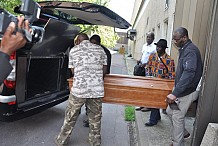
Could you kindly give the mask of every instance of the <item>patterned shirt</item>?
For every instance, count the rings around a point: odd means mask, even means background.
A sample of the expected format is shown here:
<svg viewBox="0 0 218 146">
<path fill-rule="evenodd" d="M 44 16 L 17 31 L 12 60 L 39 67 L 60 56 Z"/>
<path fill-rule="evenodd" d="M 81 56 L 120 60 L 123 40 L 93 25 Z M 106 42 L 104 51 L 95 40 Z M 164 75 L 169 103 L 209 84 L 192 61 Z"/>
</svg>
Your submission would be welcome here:
<svg viewBox="0 0 218 146">
<path fill-rule="evenodd" d="M 174 60 L 170 58 L 171 57 L 167 54 L 165 53 L 162 57 L 161 55 L 161 59 L 159 58 L 157 53 L 156 53 L 149 55 L 149 59 L 146 67 L 146 76 L 151 76 L 155 77 L 162 78 L 174 79 L 175 77 L 175 69 Z M 167 66 L 167 70 L 165 66 L 166 65 Z M 165 64 L 165 65 L 164 66 L 163 61 Z M 162 58 L 162 62 L 161 60 Z"/>
<path fill-rule="evenodd" d="M 73 86 L 71 89 L 72 94 L 77 97 L 80 98 L 97 98 L 102 97 L 104 96 L 104 92 L 103 71 L 103 65 L 107 65 L 107 57 L 102 47 L 99 46 L 92 43 L 88 40 L 83 40 L 80 44 L 73 47 L 70 52 L 69 57 L 69 63 L 68 67 L 70 68 L 74 68 L 74 71 Z"/>
</svg>

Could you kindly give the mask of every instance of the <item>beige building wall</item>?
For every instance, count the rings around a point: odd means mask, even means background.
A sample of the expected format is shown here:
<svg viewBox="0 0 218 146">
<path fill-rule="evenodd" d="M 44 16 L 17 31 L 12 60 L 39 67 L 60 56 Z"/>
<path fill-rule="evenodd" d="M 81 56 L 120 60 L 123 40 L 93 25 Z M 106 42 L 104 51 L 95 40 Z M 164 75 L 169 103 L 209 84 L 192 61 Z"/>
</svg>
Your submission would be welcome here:
<svg viewBox="0 0 218 146">
<path fill-rule="evenodd" d="M 167 39 L 169 48 L 168 48 L 167 52 L 175 61 L 177 65 L 178 52 L 174 45 L 171 44 L 172 37 L 172 33 L 174 29 L 180 26 L 187 28 L 189 32 L 189 36 L 192 41 L 199 47 L 203 59 L 204 61 L 204 54 L 205 56 L 207 38 L 209 30 L 212 6 L 214 0 L 154 0 L 136 0 L 132 17 L 131 23 L 133 29 L 136 29 L 137 33 L 134 41 L 129 40 L 128 44 L 129 52 L 136 60 L 140 59 L 141 55 L 141 49 L 144 43 L 146 43 L 146 33 L 152 30 L 155 34 L 155 42 L 162 38 Z M 166 2 L 168 1 L 168 5 L 166 8 Z"/>
<path fill-rule="evenodd" d="M 174 28 L 176 28 L 180 26 L 187 28 L 189 32 L 189 36 L 193 43 L 197 45 L 201 51 L 201 55 L 204 61 L 204 57 L 206 49 L 207 38 L 210 27 L 212 12 L 213 6 L 212 4 L 214 0 L 177 0 L 176 4 L 175 15 Z M 178 51 L 175 50 L 177 49 L 172 49 L 172 55 L 170 55 L 174 58 L 177 58 Z"/>
<path fill-rule="evenodd" d="M 137 33 L 136 38 L 135 36 L 135 41 L 130 41 L 129 39 L 129 43 L 128 45 L 134 58 L 138 60 L 141 56 L 141 51 L 142 47 L 146 42 L 146 33 L 151 31 L 155 33 L 155 42 L 162 38 L 167 39 L 169 48 L 168 47 L 167 53 L 170 54 L 171 50 L 171 44 L 173 25 L 175 9 L 175 4 L 176 4 L 175 0 L 168 0 L 168 5 L 166 5 L 166 0 L 147 0 L 143 1 L 139 0 L 136 0 L 135 3 L 136 8 L 134 9 L 133 14 L 132 20 L 131 22 L 133 26 L 133 29 L 136 29 Z"/>
<path fill-rule="evenodd" d="M 131 23 L 132 25 L 134 22 L 134 21 L 138 15 L 138 12 L 141 5 L 141 3 L 144 3 L 142 2 L 147 0 L 135 0 L 134 6 L 132 14 Z"/>
</svg>

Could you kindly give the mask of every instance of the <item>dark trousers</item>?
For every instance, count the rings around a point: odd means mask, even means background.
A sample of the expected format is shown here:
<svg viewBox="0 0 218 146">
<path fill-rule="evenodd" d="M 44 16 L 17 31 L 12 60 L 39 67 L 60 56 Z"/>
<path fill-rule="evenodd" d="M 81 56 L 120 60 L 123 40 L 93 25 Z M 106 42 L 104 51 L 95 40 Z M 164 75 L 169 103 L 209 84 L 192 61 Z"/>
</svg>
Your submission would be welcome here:
<svg viewBox="0 0 218 146">
<path fill-rule="evenodd" d="M 149 122 L 153 124 L 157 124 L 158 120 L 162 119 L 161 118 L 160 114 L 160 110 L 159 109 L 151 108 L 150 118 Z"/>
</svg>

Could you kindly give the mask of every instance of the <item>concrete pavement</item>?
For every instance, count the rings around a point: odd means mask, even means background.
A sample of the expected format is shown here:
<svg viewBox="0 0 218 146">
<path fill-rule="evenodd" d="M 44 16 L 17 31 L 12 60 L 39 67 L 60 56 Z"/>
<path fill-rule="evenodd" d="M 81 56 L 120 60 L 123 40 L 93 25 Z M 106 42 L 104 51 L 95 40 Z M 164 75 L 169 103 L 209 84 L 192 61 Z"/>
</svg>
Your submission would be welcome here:
<svg viewBox="0 0 218 146">
<path fill-rule="evenodd" d="M 170 124 L 169 120 L 166 115 L 162 114 L 162 118 L 160 122 L 156 126 L 152 127 L 145 127 L 144 123 L 148 121 L 150 112 L 136 112 L 136 122 L 126 122 L 124 119 L 124 105 L 107 104 L 103 104 L 102 127 L 101 131 L 102 137 L 102 146 L 167 146 L 171 143 L 170 138 Z M 35 115 L 21 120 L 9 123 L 0 122 L 1 133 L 0 131 L 0 146 L 54 146 L 54 138 L 58 133 L 63 123 L 65 109 L 66 107 L 66 102 L 60 104 L 45 111 Z M 83 127 L 83 120 L 87 119 L 85 113 L 84 106 L 77 122 L 70 138 L 69 146 L 89 146 L 88 141 L 88 128 Z M 126 57 L 115 52 L 112 52 L 112 59 L 111 74 L 132 74 L 133 67 L 137 63 L 134 59 Z M 193 118 L 186 118 L 186 126 L 189 131 L 192 131 L 193 127 Z M 188 146 L 191 140 L 191 138 L 186 143 Z"/>
<path fill-rule="evenodd" d="M 104 104 L 103 102 L 103 108 L 102 121 L 101 126 L 102 146 L 130 146 L 130 142 L 128 126 L 128 122 L 125 121 L 124 116 L 124 105 L 108 104 Z M 82 109 L 81 115 L 79 116 L 71 137 L 69 141 L 69 146 L 89 146 L 88 141 L 87 143 L 88 137 L 88 128 L 83 127 L 83 120 L 87 120 L 87 116 L 85 114 L 84 106 Z M 119 54 L 115 51 L 111 51 L 112 55 L 111 74 L 128 74 L 125 60 L 123 56 Z"/>
<path fill-rule="evenodd" d="M 136 141 L 136 146 L 169 146 L 171 143 L 171 132 L 170 134 L 171 125 L 170 121 L 167 115 L 166 115 L 161 112 L 161 119 L 158 123 L 158 124 L 152 127 L 146 127 L 144 124 L 149 121 L 150 112 L 146 112 L 136 111 L 136 122 L 135 120 L 137 138 Z M 125 57 L 127 68 L 129 75 L 133 75 L 133 69 L 136 63 L 136 60 L 130 57 Z M 193 130 L 194 118 L 190 117 L 186 117 L 185 122 L 186 129 L 187 129 L 191 134 Z M 191 144 L 191 138 L 185 140 L 185 145 L 188 146 Z"/>
</svg>

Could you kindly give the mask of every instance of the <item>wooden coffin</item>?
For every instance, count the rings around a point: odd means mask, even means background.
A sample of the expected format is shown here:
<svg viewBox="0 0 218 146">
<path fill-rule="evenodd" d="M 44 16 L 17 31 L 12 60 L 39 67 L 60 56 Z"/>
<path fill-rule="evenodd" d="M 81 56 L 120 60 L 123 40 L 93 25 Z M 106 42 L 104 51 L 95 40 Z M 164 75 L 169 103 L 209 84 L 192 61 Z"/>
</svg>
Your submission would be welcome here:
<svg viewBox="0 0 218 146">
<path fill-rule="evenodd" d="M 160 108 L 165 109 L 167 105 L 166 101 L 165 100 L 167 95 L 171 92 L 174 85 L 174 81 L 172 80 L 162 79 L 150 77 L 140 77 L 136 76 L 120 75 L 111 74 L 106 76 L 104 80 L 105 90 L 105 95 L 102 102 L 107 103 L 118 104 L 127 105 L 138 106 L 147 107 Z M 72 86 L 72 79 L 68 79 L 69 83 L 69 86 Z"/>
</svg>

